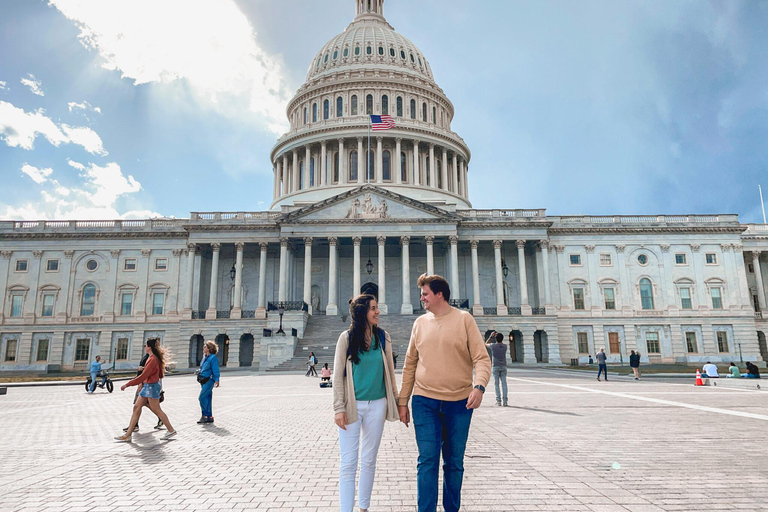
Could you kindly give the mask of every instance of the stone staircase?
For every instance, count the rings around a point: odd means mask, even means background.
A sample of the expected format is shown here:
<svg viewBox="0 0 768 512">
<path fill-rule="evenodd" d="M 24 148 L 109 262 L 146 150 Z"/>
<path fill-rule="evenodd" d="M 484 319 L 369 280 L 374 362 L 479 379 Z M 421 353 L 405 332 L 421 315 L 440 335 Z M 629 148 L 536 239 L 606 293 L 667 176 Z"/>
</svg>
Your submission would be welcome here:
<svg viewBox="0 0 768 512">
<path fill-rule="evenodd" d="M 309 317 L 305 330 L 303 339 L 299 340 L 293 358 L 267 370 L 267 372 L 294 371 L 306 371 L 308 357 L 313 351 L 319 362 L 316 368 L 319 373 L 324 363 L 328 363 L 332 371 L 336 343 L 341 332 L 349 329 L 348 317 L 315 315 Z M 417 315 L 388 315 L 380 317 L 380 326 L 389 333 L 396 351 L 399 355 L 398 360 L 398 367 L 402 367 L 413 323 Z"/>
</svg>

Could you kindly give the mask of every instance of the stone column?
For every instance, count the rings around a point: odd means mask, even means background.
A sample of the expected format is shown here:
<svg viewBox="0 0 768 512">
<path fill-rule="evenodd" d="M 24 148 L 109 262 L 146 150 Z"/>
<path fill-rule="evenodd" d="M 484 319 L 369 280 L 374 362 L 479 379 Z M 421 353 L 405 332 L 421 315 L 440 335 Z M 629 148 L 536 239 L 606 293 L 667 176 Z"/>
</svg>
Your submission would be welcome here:
<svg viewBox="0 0 768 512">
<path fill-rule="evenodd" d="M 766 297 L 765 286 L 760 265 L 760 259 L 761 251 L 756 250 L 751 253 L 758 295 L 758 302 L 761 311 L 766 311 Z"/>
<path fill-rule="evenodd" d="M 711 303 L 707 301 L 707 289 L 703 274 L 703 267 L 704 263 L 700 253 L 700 244 L 691 244 L 690 246 L 692 253 L 692 265 L 694 269 L 695 281 L 694 288 L 700 292 L 692 296 L 693 307 L 700 309 L 711 309 Z M 638 302 L 636 307 L 638 310 L 642 308 L 641 297 L 637 292 Z M 657 298 L 654 292 L 654 310 L 657 306 Z"/>
<path fill-rule="evenodd" d="M 328 303 L 326 309 L 326 315 L 338 315 L 338 311 L 337 298 L 338 294 L 337 279 L 337 248 L 338 238 L 334 237 L 328 237 L 329 247 L 329 286 Z"/>
<path fill-rule="evenodd" d="M 310 145 L 306 145 L 305 148 L 304 173 L 303 180 L 303 189 L 306 190 L 310 188 L 310 172 L 311 150 Z"/>
<path fill-rule="evenodd" d="M 243 267 L 243 255 L 245 243 L 241 242 L 235 243 L 236 249 L 236 261 L 235 268 L 236 270 L 234 286 L 234 306 L 230 314 L 231 319 L 239 319 L 242 315 L 242 289 Z"/>
<path fill-rule="evenodd" d="M 402 138 L 396 138 L 396 147 L 395 163 L 394 167 L 395 171 L 395 178 L 394 182 L 397 184 L 402 184 L 402 162 L 401 158 L 402 148 L 401 146 Z"/>
<path fill-rule="evenodd" d="M 524 326 L 520 330 L 523 335 L 523 360 L 524 364 L 534 364 L 537 362 L 535 356 L 535 345 L 534 341 L 535 327 Z"/>
<path fill-rule="evenodd" d="M 442 190 L 449 190 L 448 175 L 448 158 L 447 149 L 443 146 L 442 153 L 442 166 L 441 170 Z"/>
<path fill-rule="evenodd" d="M 305 237 L 304 240 L 305 247 L 304 262 L 304 285 L 303 300 L 308 306 L 309 314 L 314 314 L 311 301 L 311 276 L 312 254 L 312 249 L 313 237 Z"/>
<path fill-rule="evenodd" d="M 417 186 L 421 184 L 421 180 L 419 164 L 420 157 L 419 150 L 419 141 L 414 139 L 413 144 L 413 150 L 414 154 L 413 163 L 413 176 L 412 183 Z"/>
<path fill-rule="evenodd" d="M 478 248 L 479 242 L 475 240 L 470 241 L 471 251 L 472 268 L 473 286 L 473 316 L 483 316 L 483 307 L 481 301 L 481 293 L 479 279 L 479 271 Z"/>
<path fill-rule="evenodd" d="M 321 171 L 319 179 L 315 181 L 320 186 L 326 185 L 327 179 L 327 141 L 321 141 Z"/>
<path fill-rule="evenodd" d="M 409 252 L 410 236 L 403 236 L 400 240 L 401 244 L 402 274 L 402 296 L 401 315 L 408 315 L 413 314 L 413 306 L 411 302 L 410 289 L 410 271 Z"/>
<path fill-rule="evenodd" d="M 338 139 L 339 149 L 339 184 L 348 184 L 347 158 L 345 154 L 344 143 L 344 139 Z"/>
<path fill-rule="evenodd" d="M 287 268 L 288 252 L 288 246 L 289 238 L 280 238 L 280 252 L 279 273 L 278 296 L 278 302 L 284 302 L 287 300 L 286 295 Z"/>
<path fill-rule="evenodd" d="M 457 154 L 453 152 L 452 161 L 453 165 L 452 170 L 452 186 L 451 191 L 456 194 L 458 194 L 458 182 L 459 184 L 458 177 L 458 161 Z"/>
<path fill-rule="evenodd" d="M 267 255 L 268 243 L 264 242 L 260 242 L 259 274 L 258 297 L 257 318 L 266 318 L 266 281 Z"/>
<path fill-rule="evenodd" d="M 459 299 L 461 296 L 460 292 L 458 262 L 458 236 L 449 236 L 450 252 L 451 276 L 450 289 L 451 287 L 451 294 L 455 299 Z"/>
<path fill-rule="evenodd" d="M 597 282 L 598 276 L 596 264 L 594 255 L 595 245 L 585 245 L 586 258 L 587 280 L 589 284 L 589 301 L 588 299 L 589 306 L 585 305 L 588 310 L 592 310 L 592 315 L 602 315 L 602 308 L 600 298 L 599 286 Z M 598 338 L 596 334 L 594 338 Z"/>
<path fill-rule="evenodd" d="M 532 313 L 528 298 L 527 276 L 526 272 L 525 255 L 524 250 L 526 242 L 525 240 L 517 240 L 516 244 L 518 252 L 519 276 L 520 284 L 521 308 L 523 315 L 531 315 Z"/>
<path fill-rule="evenodd" d="M 433 188 L 437 188 L 437 179 L 435 155 L 435 146 L 432 142 L 429 145 L 429 163 L 430 161 L 429 170 L 429 186 Z"/>
<path fill-rule="evenodd" d="M 468 198 L 468 194 L 467 171 L 467 167 L 466 162 L 462 160 L 461 166 L 462 180 L 462 190 L 461 195 L 466 198 Z"/>
<path fill-rule="evenodd" d="M 206 319 L 216 319 L 218 290 L 218 273 L 219 259 L 221 244 L 219 243 L 213 243 L 211 246 L 213 250 L 210 285 L 209 304 L 206 315 Z"/>
<path fill-rule="evenodd" d="M 388 308 L 386 302 L 386 257 L 385 253 L 386 243 L 386 236 L 377 236 L 378 248 L 378 269 L 379 277 L 378 281 L 379 293 L 378 305 L 380 310 L 380 314 L 386 315 L 388 312 Z"/>
<path fill-rule="evenodd" d="M 357 236 L 353 238 L 353 243 L 354 247 L 353 251 L 353 292 L 352 297 L 357 296 L 360 292 L 361 284 L 360 253 L 360 249 L 362 238 Z"/>
<path fill-rule="evenodd" d="M 273 164 L 273 200 L 276 200 L 279 196 L 280 171 L 279 167 L 280 165 L 277 160 Z"/>
<path fill-rule="evenodd" d="M 194 278 L 195 256 L 197 246 L 194 244 L 188 244 L 187 247 L 188 251 L 187 270 L 187 286 L 184 307 L 184 319 L 191 319 L 192 312 L 194 285 Z"/>
<path fill-rule="evenodd" d="M 298 149 L 293 149 L 293 160 L 292 177 L 292 181 L 291 188 L 293 192 L 300 190 L 300 177 L 298 157 Z"/>
<path fill-rule="evenodd" d="M 357 182 L 360 186 L 365 183 L 367 178 L 366 173 L 367 155 L 364 151 L 363 144 L 363 137 L 357 137 L 358 149 L 358 173 Z"/>
<path fill-rule="evenodd" d="M 376 160 L 376 166 L 375 170 L 376 174 L 376 183 L 380 184 L 383 183 L 383 137 L 377 137 Z M 390 157 L 390 172 L 392 168 L 392 162 Z"/>
<path fill-rule="evenodd" d="M 427 265 L 427 275 L 434 275 L 434 256 L 433 247 L 435 236 L 425 236 L 426 245 Z"/>
<path fill-rule="evenodd" d="M 286 195 L 290 193 L 290 190 L 288 186 L 288 156 L 284 153 L 282 157 L 282 167 L 281 171 L 282 185 L 282 191 L 281 195 Z"/>
<path fill-rule="evenodd" d="M 504 301 L 503 277 L 501 259 L 501 254 L 502 240 L 493 240 L 495 263 L 496 289 L 497 315 L 501 315 L 505 316 L 508 315 L 508 309 Z"/>
<path fill-rule="evenodd" d="M 540 240 L 540 245 L 542 253 L 542 261 L 544 284 L 544 298 L 545 306 L 549 306 L 552 305 L 551 297 L 548 254 L 549 244 L 549 240 Z"/>
</svg>

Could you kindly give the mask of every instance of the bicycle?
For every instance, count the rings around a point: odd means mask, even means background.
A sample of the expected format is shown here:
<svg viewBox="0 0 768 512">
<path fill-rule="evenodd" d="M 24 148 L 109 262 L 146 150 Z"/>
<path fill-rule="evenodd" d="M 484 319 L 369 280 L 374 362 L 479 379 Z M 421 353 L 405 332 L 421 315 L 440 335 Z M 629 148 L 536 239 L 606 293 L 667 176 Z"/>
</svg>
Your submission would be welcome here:
<svg viewBox="0 0 768 512">
<path fill-rule="evenodd" d="M 102 382 L 96 384 L 96 387 L 99 387 L 103 389 L 107 389 L 109 393 L 113 393 L 114 386 L 112 381 L 109 375 L 109 370 L 105 370 L 107 371 L 102 371 L 97 374 L 97 378 L 102 376 Z M 91 377 L 89 376 L 85 385 L 85 390 L 89 392 L 92 381 Z"/>
</svg>

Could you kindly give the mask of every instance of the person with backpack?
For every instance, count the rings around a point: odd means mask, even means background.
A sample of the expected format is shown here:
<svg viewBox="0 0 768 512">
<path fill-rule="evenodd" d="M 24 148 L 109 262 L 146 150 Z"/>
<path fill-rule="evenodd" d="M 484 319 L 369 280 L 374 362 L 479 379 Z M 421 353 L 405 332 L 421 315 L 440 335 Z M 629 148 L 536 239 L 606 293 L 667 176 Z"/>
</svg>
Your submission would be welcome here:
<svg viewBox="0 0 768 512">
<path fill-rule="evenodd" d="M 355 483 L 359 456 L 360 466 L 358 504 L 360 512 L 366 512 L 369 508 L 374 482 L 377 455 L 385 422 L 398 420 L 397 391 L 392 355 L 391 340 L 388 334 L 378 327 L 379 309 L 374 295 L 362 294 L 350 301 L 351 324 L 349 330 L 341 333 L 337 343 L 334 361 L 334 420 L 338 427 L 340 456 L 339 480 L 340 512 L 352 512 L 355 504 Z"/>
</svg>

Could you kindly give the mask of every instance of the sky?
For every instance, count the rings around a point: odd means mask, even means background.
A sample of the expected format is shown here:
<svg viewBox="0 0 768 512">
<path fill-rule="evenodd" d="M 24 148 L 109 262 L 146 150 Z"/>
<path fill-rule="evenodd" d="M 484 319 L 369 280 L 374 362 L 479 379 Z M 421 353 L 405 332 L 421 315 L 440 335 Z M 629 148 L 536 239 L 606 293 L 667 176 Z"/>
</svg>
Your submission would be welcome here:
<svg viewBox="0 0 768 512">
<path fill-rule="evenodd" d="M 757 184 L 768 190 L 768 0 L 493 0 L 386 0 L 384 6 L 388 23 L 424 51 L 438 84 L 455 106 L 454 131 L 464 138 L 473 153 L 469 166 L 470 199 L 474 208 L 546 208 L 549 215 L 687 214 L 737 213 L 742 222 L 763 222 Z M 323 43 L 344 30 L 354 16 L 354 0 L 2 0 L 0 27 L 0 219 L 93 219 L 187 217 L 191 211 L 263 211 L 270 208 L 272 189 L 271 147 L 288 126 L 284 107 L 304 81 L 308 66 Z"/>
</svg>

